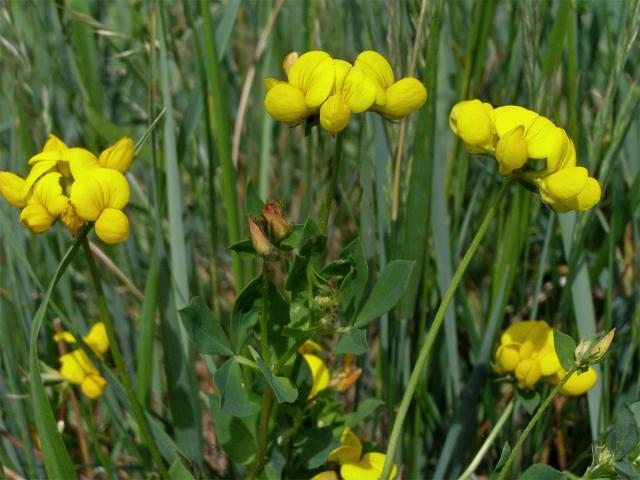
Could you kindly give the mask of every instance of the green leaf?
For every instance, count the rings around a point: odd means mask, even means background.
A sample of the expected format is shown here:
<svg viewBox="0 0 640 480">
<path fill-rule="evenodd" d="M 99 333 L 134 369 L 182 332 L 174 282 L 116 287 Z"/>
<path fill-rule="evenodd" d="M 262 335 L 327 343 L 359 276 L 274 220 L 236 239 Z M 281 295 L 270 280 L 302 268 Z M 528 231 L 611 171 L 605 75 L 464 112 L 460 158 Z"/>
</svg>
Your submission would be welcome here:
<svg viewBox="0 0 640 480">
<path fill-rule="evenodd" d="M 312 253 L 322 253 L 326 242 L 326 237 L 312 218 L 308 218 L 303 227 L 300 241 L 298 247 L 301 255 L 306 256 Z"/>
<path fill-rule="evenodd" d="M 542 464 L 534 464 L 529 467 L 521 476 L 521 480 L 563 480 L 567 478 L 563 473 L 553 468 L 548 465 Z"/>
<path fill-rule="evenodd" d="M 302 240 L 304 228 L 304 224 L 295 224 L 291 226 L 291 230 L 289 234 L 279 245 L 280 248 L 286 250 L 291 250 L 299 247 Z"/>
<path fill-rule="evenodd" d="M 234 305 L 231 318 L 230 329 L 231 346 L 234 353 L 240 354 L 245 342 L 251 333 L 256 323 L 257 323 L 260 306 L 257 301 L 261 298 L 261 285 L 262 281 L 261 277 L 257 277 L 250 282 L 239 294 Z"/>
<path fill-rule="evenodd" d="M 184 465 L 180 459 L 181 458 L 176 458 L 172 464 L 169 470 L 169 476 L 170 480 L 195 480 L 194 476 L 190 472 Z"/>
<path fill-rule="evenodd" d="M 232 416 L 213 407 L 212 412 L 216 429 L 217 441 L 231 460 L 242 465 L 246 465 L 252 462 L 255 457 L 257 449 L 256 434 L 255 430 L 257 425 L 257 409 L 256 414 L 242 418 Z M 217 403 L 214 396 L 211 403 L 213 406 Z"/>
<path fill-rule="evenodd" d="M 522 390 L 518 389 L 517 392 L 518 397 L 521 404 L 530 415 L 534 413 L 539 405 L 541 401 L 541 397 L 539 392 L 531 390 Z"/>
<path fill-rule="evenodd" d="M 388 311 L 395 306 L 402 296 L 410 276 L 413 266 L 413 262 L 402 260 L 395 260 L 388 263 L 374 287 L 364 306 L 356 318 L 354 325 L 357 328 L 365 326 Z"/>
<path fill-rule="evenodd" d="M 250 239 L 247 238 L 234 243 L 229 246 L 229 249 L 247 258 L 252 258 L 257 255 L 257 253 Z"/>
<path fill-rule="evenodd" d="M 553 334 L 554 342 L 554 347 L 560 363 L 563 369 L 568 371 L 576 365 L 575 354 L 576 344 L 573 338 L 563 333 L 558 330 L 554 330 Z"/>
<path fill-rule="evenodd" d="M 616 415 L 615 420 L 607 436 L 607 443 L 608 447 L 614 454 L 616 460 L 620 460 L 635 448 L 639 440 L 638 426 L 635 419 L 634 415 L 628 405 L 622 405 Z"/>
<path fill-rule="evenodd" d="M 504 446 L 501 452 L 498 462 L 495 467 L 494 472 L 495 473 L 499 472 L 505 464 L 512 450 L 512 449 L 509 443 L 507 442 Z"/>
<path fill-rule="evenodd" d="M 237 417 L 246 417 L 256 412 L 254 406 L 250 401 L 244 382 L 240 365 L 234 358 L 230 358 L 217 370 L 213 376 L 214 383 L 220 395 L 219 409 L 229 415 Z"/>
<path fill-rule="evenodd" d="M 279 403 L 294 403 L 298 396 L 298 391 L 296 387 L 290 379 L 283 377 L 275 376 L 258 354 L 254 349 L 250 347 L 250 350 L 255 360 L 258 364 L 260 370 L 268 384 L 270 385 Z"/>
<path fill-rule="evenodd" d="M 200 353 L 214 355 L 212 354 L 228 356 L 233 354 L 229 341 L 221 325 L 207 305 L 198 296 L 192 299 L 191 304 L 183 309 L 179 312 L 184 326 L 188 334 Z"/>
<path fill-rule="evenodd" d="M 351 306 L 355 312 L 360 308 L 368 283 L 369 269 L 365 252 L 360 238 L 357 238 L 342 251 L 341 256 L 344 260 L 348 260 L 352 267 L 351 273 L 346 277 L 340 285 L 340 296 L 341 306 L 346 313 Z"/>
<path fill-rule="evenodd" d="M 333 435 L 333 426 L 321 428 L 310 428 L 300 430 L 296 436 L 298 440 L 294 446 L 296 449 L 300 449 L 300 457 L 307 468 L 312 469 L 316 468 L 324 464 L 332 450 L 338 447 L 340 443 Z"/>
<path fill-rule="evenodd" d="M 337 355 L 349 354 L 360 355 L 366 353 L 369 349 L 366 337 L 366 333 L 364 330 L 356 329 L 350 329 L 340 337 L 335 353 Z"/>
<path fill-rule="evenodd" d="M 374 413 L 380 406 L 384 405 L 384 401 L 377 399 L 373 398 L 369 398 L 360 404 L 355 412 L 350 413 L 344 416 L 345 425 L 350 428 L 362 424 L 365 418 Z"/>
<path fill-rule="evenodd" d="M 306 269 L 309 261 L 307 257 L 298 255 L 294 257 L 293 263 L 289 269 L 285 286 L 286 289 L 293 292 L 301 291 L 306 289 L 307 280 L 306 275 Z"/>
</svg>

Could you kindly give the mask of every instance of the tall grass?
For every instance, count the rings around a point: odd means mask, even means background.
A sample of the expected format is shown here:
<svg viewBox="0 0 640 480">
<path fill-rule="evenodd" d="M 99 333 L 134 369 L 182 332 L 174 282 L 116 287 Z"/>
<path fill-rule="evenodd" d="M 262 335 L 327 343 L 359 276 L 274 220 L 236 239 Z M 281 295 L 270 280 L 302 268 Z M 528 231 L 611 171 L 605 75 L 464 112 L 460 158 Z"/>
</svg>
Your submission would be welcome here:
<svg viewBox="0 0 640 480">
<path fill-rule="evenodd" d="M 429 89 L 428 103 L 399 126 L 370 113 L 352 120 L 343 137 L 343 156 L 329 229 L 328 258 L 332 259 L 359 234 L 372 276 L 376 277 L 392 259 L 415 261 L 409 284 L 397 308 L 369 327 L 370 352 L 357 360 L 364 371 L 354 394 L 340 396 L 349 411 L 368 398 L 380 398 L 386 405 L 357 429 L 383 452 L 414 364 L 451 279 L 501 182 L 490 160 L 470 155 L 450 132 L 447 118 L 451 106 L 460 99 L 480 98 L 495 105 L 517 104 L 536 109 L 567 130 L 577 146 L 578 158 L 603 184 L 603 201 L 589 213 L 558 215 L 525 190 L 511 187 L 454 296 L 402 429 L 396 461 L 404 478 L 454 478 L 463 472 L 509 403 L 511 390 L 498 383 L 490 365 L 499 333 L 514 319 L 542 318 L 578 339 L 603 329 L 618 328 L 613 352 L 601 366 L 598 384 L 585 398 L 557 400 L 526 441 L 516 469 L 538 462 L 581 473 L 589 466 L 592 441 L 599 442 L 624 404 L 640 399 L 640 254 L 640 76 L 640 1 L 427 1 L 424 21 L 420 24 L 421 0 L 374 0 L 72 1 L 4 0 L 0 2 L 0 169 L 26 174 L 28 161 L 52 132 L 72 144 L 100 150 L 124 135 L 143 140 L 130 173 L 132 237 L 121 247 L 98 246 L 112 263 L 97 260 L 128 372 L 133 376 L 138 400 L 145 407 L 154 439 L 167 466 L 179 457 L 196 477 L 241 477 L 245 472 L 223 455 L 214 419 L 211 376 L 217 363 L 196 353 L 176 313 L 196 294 L 206 300 L 227 328 L 235 298 L 262 268 L 227 248 L 244 237 L 252 195 L 280 200 L 288 217 L 296 223 L 321 214 L 334 142 L 327 133 L 274 123 L 263 111 L 264 77 L 283 78 L 281 61 L 288 52 L 321 49 L 350 60 L 367 48 L 385 53 L 398 77 L 408 71 L 415 55 L 415 74 Z M 57 386 L 41 387 L 33 376 L 59 366 L 52 324 L 57 317 L 72 331 L 85 332 L 100 315 L 88 265 L 82 258 L 72 262 L 53 290 L 46 314 L 41 308 L 44 293 L 72 239 L 59 227 L 37 236 L 20 227 L 15 209 L 0 201 L 0 463 L 11 476 L 43 478 L 47 461 L 62 466 L 52 474 L 84 473 L 101 465 L 111 477 L 143 477 L 154 469 L 121 383 L 102 363 L 110 387 L 97 403 L 81 399 L 83 428 L 91 434 L 90 466 L 82 464 L 74 419 L 58 400 Z M 530 415 L 516 407 L 477 466 L 477 474 L 492 472 L 505 444 L 514 444 Z M 236 125 L 244 81 L 253 70 L 243 122 Z M 62 443 L 48 444 L 42 433 L 58 419 Z M 231 149 L 234 132 L 240 139 L 236 163 Z M 400 157 L 397 196 L 393 174 Z M 255 52 L 262 35 L 266 42 L 260 56 Z"/>
</svg>

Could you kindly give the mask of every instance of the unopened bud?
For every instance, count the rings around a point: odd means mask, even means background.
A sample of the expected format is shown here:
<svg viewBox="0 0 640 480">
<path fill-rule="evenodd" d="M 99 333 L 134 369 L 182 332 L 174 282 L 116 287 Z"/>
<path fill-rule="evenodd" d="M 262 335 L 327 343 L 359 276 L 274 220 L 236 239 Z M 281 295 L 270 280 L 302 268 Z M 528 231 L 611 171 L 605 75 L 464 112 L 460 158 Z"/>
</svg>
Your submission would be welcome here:
<svg viewBox="0 0 640 480">
<path fill-rule="evenodd" d="M 259 226 L 255 222 L 251 217 L 248 220 L 251 241 L 255 250 L 260 256 L 265 257 L 271 254 L 273 248 L 271 244 Z"/>
<path fill-rule="evenodd" d="M 291 227 L 290 225 L 282 216 L 280 208 L 280 203 L 276 201 L 268 202 L 263 210 L 263 215 L 271 227 L 274 239 L 278 242 L 286 238 L 289 234 Z"/>
<path fill-rule="evenodd" d="M 598 363 L 602 360 L 607 353 L 611 345 L 615 335 L 615 328 L 605 334 L 599 334 L 588 340 L 581 342 L 576 348 L 575 352 L 578 363 L 582 365 L 590 365 Z"/>
<path fill-rule="evenodd" d="M 299 56 L 298 52 L 294 51 L 288 54 L 284 57 L 283 64 L 283 69 L 288 76 L 289 71 L 293 65 L 297 60 Z"/>
</svg>

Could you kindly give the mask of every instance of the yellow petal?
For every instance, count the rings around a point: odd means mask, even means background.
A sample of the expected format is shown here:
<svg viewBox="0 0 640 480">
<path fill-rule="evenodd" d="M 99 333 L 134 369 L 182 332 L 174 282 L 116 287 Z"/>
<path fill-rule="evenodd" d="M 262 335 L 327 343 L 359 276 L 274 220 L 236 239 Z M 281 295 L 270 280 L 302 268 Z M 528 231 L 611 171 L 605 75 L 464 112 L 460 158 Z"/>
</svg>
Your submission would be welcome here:
<svg viewBox="0 0 640 480">
<path fill-rule="evenodd" d="M 567 382 L 564 385 L 561 390 L 562 395 L 577 396 L 585 393 L 594 386 L 597 380 L 597 372 L 591 367 L 585 372 L 574 372 Z M 566 371 L 562 370 L 558 372 L 558 381 L 566 375 Z"/>
<path fill-rule="evenodd" d="M 557 372 L 560 368 L 560 362 L 554 349 L 550 351 L 541 352 L 543 353 L 539 358 L 539 363 L 542 376 L 548 376 L 553 374 Z"/>
<path fill-rule="evenodd" d="M 518 348 L 514 345 L 505 346 L 501 345 L 498 349 L 496 353 L 496 364 L 498 371 L 503 372 L 511 372 L 515 370 L 520 360 L 520 356 L 518 350 Z"/>
<path fill-rule="evenodd" d="M 524 387 L 529 387 L 533 385 L 538 382 L 541 377 L 541 372 L 540 367 L 538 362 L 531 359 L 525 359 L 520 361 L 515 371 L 516 378 L 520 381 L 519 383 Z"/>
<path fill-rule="evenodd" d="M 50 134 L 47 141 L 44 146 L 42 150 L 44 152 L 60 150 L 63 150 L 68 148 L 66 144 L 56 136 L 54 134 Z"/>
<path fill-rule="evenodd" d="M 20 177 L 9 172 L 0 171 L 0 193 L 11 206 L 18 208 L 23 208 L 26 204 L 26 198 L 28 195 L 28 189 L 25 188 L 25 180 Z"/>
<path fill-rule="evenodd" d="M 501 345 L 508 345 L 516 343 L 519 344 L 523 343 L 526 339 L 530 331 L 535 327 L 538 322 L 534 320 L 527 320 L 513 323 L 504 331 L 501 337 Z"/>
<path fill-rule="evenodd" d="M 303 357 L 310 369 L 312 376 L 312 388 L 308 396 L 309 399 L 313 398 L 320 392 L 326 389 L 329 385 L 330 375 L 328 370 L 321 358 L 311 354 L 304 354 Z"/>
<path fill-rule="evenodd" d="M 51 215 L 43 205 L 39 204 L 29 204 L 20 212 L 20 220 L 23 225 L 35 233 L 42 233 L 48 230 L 55 220 L 55 217 Z"/>
<path fill-rule="evenodd" d="M 109 346 L 109 342 L 105 326 L 103 322 L 99 322 L 94 324 L 86 336 L 83 337 L 84 342 L 97 354 L 104 354 L 108 350 Z"/>
<path fill-rule="evenodd" d="M 75 350 L 74 352 L 63 355 L 60 358 L 61 365 L 60 372 L 65 379 L 71 383 L 80 385 L 86 376 L 86 373 L 77 357 L 78 357 Z"/>
<path fill-rule="evenodd" d="M 586 187 L 588 176 L 588 171 L 583 167 L 573 167 L 558 171 L 544 178 L 541 184 L 545 194 L 551 197 L 552 199 L 561 201 L 570 199 L 578 195 Z"/>
<path fill-rule="evenodd" d="M 493 121 L 491 117 L 492 108 L 489 104 L 481 102 L 480 100 L 475 99 L 458 102 L 452 109 L 449 116 L 449 123 L 452 131 L 464 141 L 471 153 L 481 153 L 481 148 L 477 151 L 472 151 L 471 147 L 479 147 L 490 146 L 494 130 Z"/>
<path fill-rule="evenodd" d="M 76 147 L 68 149 L 68 150 L 65 156 L 69 166 L 73 178 L 77 180 L 83 174 L 87 171 L 98 167 L 99 165 L 98 160 L 93 153 L 85 149 Z"/>
<path fill-rule="evenodd" d="M 334 59 L 335 75 L 335 84 L 334 88 L 333 93 L 340 93 L 343 89 L 345 79 L 353 67 L 349 62 L 342 60 L 338 59 Z"/>
<path fill-rule="evenodd" d="M 40 161 L 34 164 L 26 178 L 25 183 L 23 188 L 23 192 L 26 193 L 36 182 L 40 178 L 48 172 L 56 168 L 57 160 L 47 160 L 45 161 Z"/>
<path fill-rule="evenodd" d="M 352 67 L 344 81 L 342 89 L 342 93 L 352 112 L 359 113 L 366 111 L 372 106 L 375 100 L 376 92 L 376 88 L 374 83 L 359 67 Z"/>
<path fill-rule="evenodd" d="M 546 144 L 545 149 L 540 148 L 537 150 L 530 151 L 529 156 L 532 158 L 546 158 L 546 164 L 545 173 L 553 173 L 562 168 L 566 168 L 570 166 L 575 166 L 575 148 L 573 152 L 574 161 L 573 165 L 569 165 L 570 161 L 572 143 L 563 129 L 555 127 L 548 132 L 545 142 Z M 529 148 L 532 148 L 531 143 L 529 143 Z"/>
<path fill-rule="evenodd" d="M 88 221 L 95 221 L 103 210 L 107 208 L 121 209 L 125 207 L 129 199 L 130 192 L 127 180 L 121 173 L 113 169 L 101 168 L 96 168 L 88 171 L 72 184 L 70 198 L 76 212 L 78 216 Z"/>
<path fill-rule="evenodd" d="M 124 242 L 128 238 L 129 232 L 129 223 L 128 218 L 121 210 L 113 208 L 104 209 L 95 222 L 95 230 L 98 237 L 107 244 L 116 244 Z"/>
<path fill-rule="evenodd" d="M 427 97 L 427 91 L 423 84 L 415 78 L 408 77 L 402 79 L 395 83 L 386 90 L 386 102 L 384 106 L 379 107 L 375 106 L 375 111 L 390 119 L 398 119 L 407 116 L 422 107 L 426 101 Z"/>
<path fill-rule="evenodd" d="M 44 206 L 51 215 L 55 217 L 61 214 L 67 205 L 68 199 L 62 192 L 62 188 L 61 181 L 62 175 L 56 172 L 52 172 L 43 176 L 35 185 L 32 196 L 28 203 L 31 204 L 38 204 Z"/>
<path fill-rule="evenodd" d="M 600 201 L 601 195 L 601 188 L 599 183 L 594 177 L 589 177 L 585 186 L 576 197 L 574 203 L 573 207 L 575 210 L 582 211 L 590 209 Z"/>
<path fill-rule="evenodd" d="M 323 471 L 325 472 L 320 472 L 320 473 L 311 478 L 311 480 L 339 480 L 338 475 L 333 471 Z"/>
<path fill-rule="evenodd" d="M 524 134 L 524 127 L 520 126 L 500 138 L 496 147 L 496 158 L 500 166 L 500 174 L 505 175 L 511 174 L 513 170 L 521 168 L 526 162 L 528 158 L 527 143 Z"/>
<path fill-rule="evenodd" d="M 345 128 L 348 123 L 351 114 L 351 110 L 342 95 L 338 94 L 329 97 L 322 105 L 320 112 L 320 123 L 323 128 L 334 134 L 339 132 Z"/>
<path fill-rule="evenodd" d="M 85 396 L 86 396 L 90 399 L 96 399 L 102 395 L 107 385 L 106 381 L 101 375 L 97 375 L 86 376 L 81 385 L 81 390 Z"/>
<path fill-rule="evenodd" d="M 311 340 L 307 340 L 303 345 L 298 348 L 298 353 L 303 354 L 310 354 L 314 352 L 314 351 L 318 352 L 322 352 L 322 347 L 317 343 Z"/>
<path fill-rule="evenodd" d="M 266 78 L 263 83 L 267 91 L 268 91 L 275 86 L 279 84 L 287 84 L 289 83 L 283 81 L 272 78 Z"/>
<path fill-rule="evenodd" d="M 363 69 L 366 73 L 374 82 L 376 86 L 376 98 L 375 102 L 376 106 L 383 106 L 387 103 L 386 90 L 394 84 L 394 75 L 390 65 L 386 59 L 382 55 L 377 52 L 369 50 L 360 53 L 353 64 Z"/>
<path fill-rule="evenodd" d="M 335 67 L 332 59 L 327 52 L 319 51 L 312 51 L 306 53 L 299 57 L 291 67 L 288 74 L 289 83 L 300 91 L 304 93 L 306 106 L 311 109 L 319 107 L 329 95 L 334 85 L 335 75 Z"/>
<path fill-rule="evenodd" d="M 379 480 L 384 466 L 385 459 L 385 455 L 381 453 L 373 452 L 364 455 L 362 459 L 358 462 L 343 464 L 340 471 L 343 480 Z M 394 464 L 389 478 L 392 479 L 397 475 L 397 468 Z"/>
<path fill-rule="evenodd" d="M 264 105 L 267 112 L 273 119 L 284 122 L 291 125 L 296 125 L 312 113 L 311 109 L 307 108 L 303 92 L 295 87 L 286 83 L 279 83 L 271 88 L 268 92 L 265 99 Z"/>
<path fill-rule="evenodd" d="M 529 154 L 531 158 L 546 158 L 550 156 L 550 152 L 555 148 L 558 148 L 558 140 L 562 138 L 563 131 L 555 126 L 550 120 L 545 117 L 538 115 L 526 129 L 526 139 L 528 144 Z M 566 139 L 566 134 L 563 135 Z"/>
<path fill-rule="evenodd" d="M 359 461 L 362 453 L 362 445 L 358 437 L 348 427 L 343 430 L 340 438 L 341 446 L 333 450 L 329 455 L 328 459 L 331 461 L 335 461 L 341 464 L 350 463 L 355 463 Z"/>
<path fill-rule="evenodd" d="M 128 137 L 124 137 L 117 142 L 103 151 L 100 155 L 98 162 L 101 167 L 112 168 L 123 173 L 127 171 L 133 159 L 135 146 L 133 140 Z"/>
<path fill-rule="evenodd" d="M 299 56 L 298 52 L 294 51 L 292 51 L 284 57 L 282 66 L 284 71 L 286 75 L 288 75 L 290 70 L 294 63 L 298 60 Z"/>
<path fill-rule="evenodd" d="M 492 114 L 495 124 L 496 131 L 499 137 L 502 137 L 515 128 L 519 126 L 523 126 L 526 132 L 533 123 L 539 116 L 537 113 L 519 106 L 508 105 L 494 109 Z"/>
<path fill-rule="evenodd" d="M 53 336 L 53 340 L 57 342 L 61 342 L 60 341 L 71 344 L 76 343 L 76 339 L 75 338 L 71 333 L 67 331 L 62 331 L 64 332 L 57 333 Z"/>
</svg>

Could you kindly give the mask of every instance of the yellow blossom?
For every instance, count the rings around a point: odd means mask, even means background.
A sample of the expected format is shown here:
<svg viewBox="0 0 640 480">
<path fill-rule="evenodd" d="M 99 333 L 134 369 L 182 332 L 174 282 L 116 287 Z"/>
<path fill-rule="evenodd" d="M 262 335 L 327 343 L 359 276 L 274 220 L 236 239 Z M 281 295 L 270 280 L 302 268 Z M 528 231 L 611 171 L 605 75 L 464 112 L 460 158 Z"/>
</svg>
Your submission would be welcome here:
<svg viewBox="0 0 640 480">
<path fill-rule="evenodd" d="M 312 387 L 310 393 L 309 391 L 308 400 L 314 397 L 319 393 L 327 388 L 329 384 L 329 379 L 330 377 L 328 369 L 320 357 L 310 354 L 303 354 L 303 357 L 311 372 L 312 378 Z"/>
<path fill-rule="evenodd" d="M 52 172 L 45 175 L 37 182 L 31 195 L 26 205 L 22 210 L 20 216 L 21 223 L 35 233 L 41 233 L 49 229 L 49 228 L 67 205 L 68 199 L 62 192 L 61 179 L 62 175 L 60 173 Z"/>
<path fill-rule="evenodd" d="M 113 145 L 104 150 L 100 155 L 98 159 L 98 162 L 101 167 L 110 168 L 117 170 L 122 173 L 125 173 L 128 169 L 133 159 L 135 146 L 133 140 L 130 138 L 125 136 Z"/>
<path fill-rule="evenodd" d="M 108 338 L 105 326 L 103 322 L 98 322 L 93 325 L 87 335 L 83 337 L 84 344 L 87 344 L 96 355 L 102 355 L 108 350 L 109 346 Z M 63 341 L 72 344 L 77 343 L 75 338 L 69 331 L 64 331 L 54 335 L 54 341 Z"/>
<path fill-rule="evenodd" d="M 594 178 L 588 176 L 588 171 L 582 167 L 570 167 L 558 171 L 548 176 L 537 179 L 537 181 L 542 199 L 558 212 L 566 212 L 571 210 L 582 211 L 589 209 L 599 202 L 601 195 L 601 188 L 599 182 Z"/>
<path fill-rule="evenodd" d="M 27 202 L 27 198 L 30 192 L 25 186 L 25 180 L 18 176 L 10 172 L 0 171 L 0 193 L 7 201 L 11 206 L 18 208 L 22 208 L 26 206 Z"/>
<path fill-rule="evenodd" d="M 70 383 L 79 385 L 84 395 L 91 399 L 95 399 L 102 395 L 107 384 L 106 380 L 102 376 L 83 350 L 77 349 L 70 353 L 61 356 L 60 359 L 61 364 L 60 373 Z"/>
<path fill-rule="evenodd" d="M 360 53 L 353 65 L 363 71 L 375 83 L 375 100 L 370 109 L 379 113 L 387 119 L 394 120 L 407 116 L 421 107 L 427 100 L 427 91 L 424 85 L 418 80 L 412 77 L 406 77 L 396 82 L 391 67 L 386 59 L 380 54 L 374 51 L 369 50 Z"/>
<path fill-rule="evenodd" d="M 384 454 L 376 452 L 370 452 L 362 456 L 362 445 L 358 437 L 347 426 L 341 435 L 341 445 L 330 453 L 329 460 L 338 462 L 341 466 L 340 470 L 340 474 L 343 480 L 378 480 L 382 473 L 386 457 Z M 397 473 L 397 468 L 394 463 L 389 479 L 393 479 Z"/>
<path fill-rule="evenodd" d="M 122 210 L 128 203 L 130 192 L 127 180 L 119 171 L 108 168 L 95 168 L 88 171 L 75 181 L 71 188 L 70 199 L 77 216 L 86 221 L 95 222 L 96 233 L 100 239 L 107 243 L 114 244 L 123 242 L 127 239 L 129 231 L 129 220 Z"/>
</svg>

